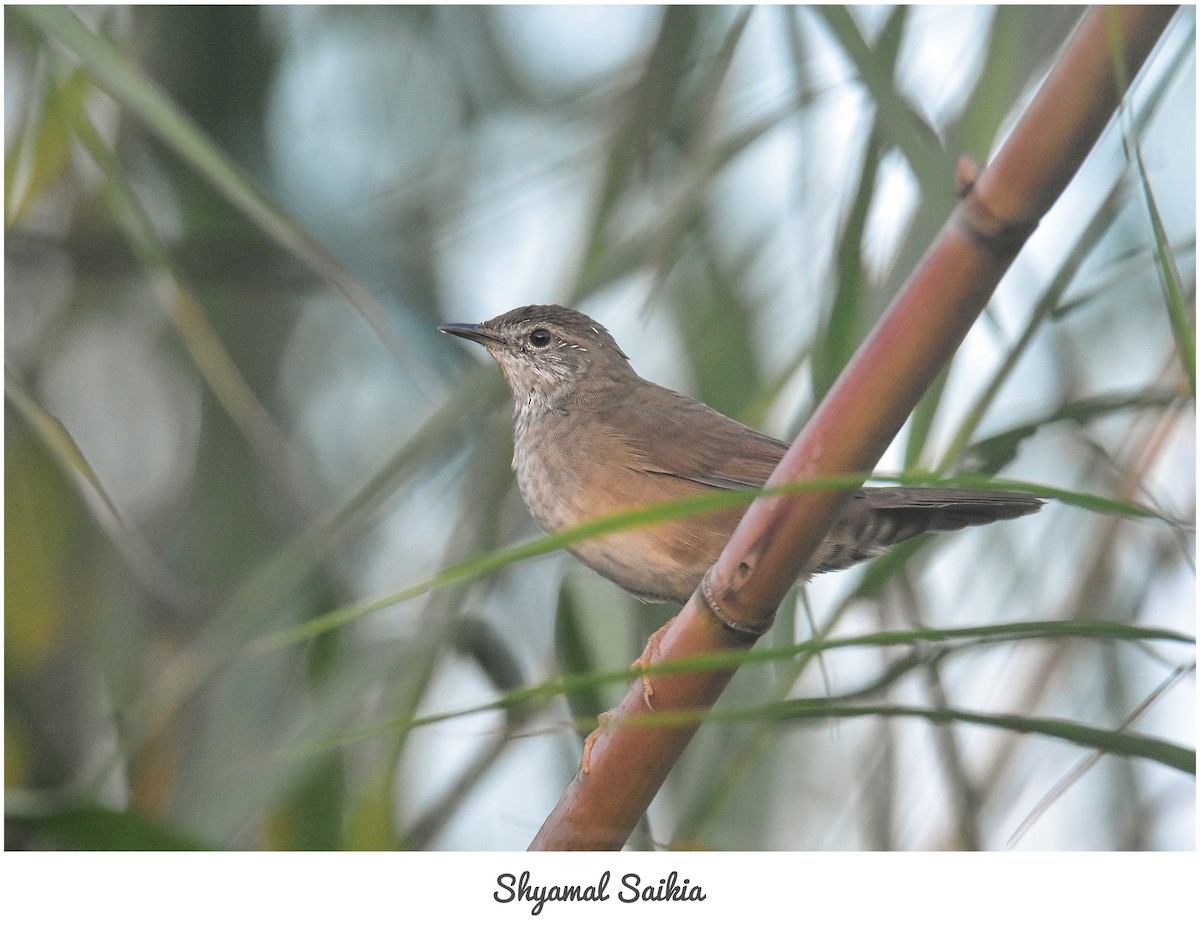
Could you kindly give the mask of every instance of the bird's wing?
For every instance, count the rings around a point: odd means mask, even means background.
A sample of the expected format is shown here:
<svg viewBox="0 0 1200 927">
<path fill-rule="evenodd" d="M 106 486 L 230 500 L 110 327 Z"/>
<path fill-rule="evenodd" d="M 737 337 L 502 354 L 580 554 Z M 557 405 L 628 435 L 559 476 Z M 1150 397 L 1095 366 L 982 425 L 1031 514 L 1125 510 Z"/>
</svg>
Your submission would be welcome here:
<svg viewBox="0 0 1200 927">
<path fill-rule="evenodd" d="M 666 394 L 641 397 L 660 400 L 626 405 L 624 419 L 631 424 L 624 435 L 636 466 L 644 472 L 672 476 L 715 488 L 745 488 L 763 485 L 787 449 L 786 444 L 752 429 L 689 397 L 658 387 Z"/>
</svg>

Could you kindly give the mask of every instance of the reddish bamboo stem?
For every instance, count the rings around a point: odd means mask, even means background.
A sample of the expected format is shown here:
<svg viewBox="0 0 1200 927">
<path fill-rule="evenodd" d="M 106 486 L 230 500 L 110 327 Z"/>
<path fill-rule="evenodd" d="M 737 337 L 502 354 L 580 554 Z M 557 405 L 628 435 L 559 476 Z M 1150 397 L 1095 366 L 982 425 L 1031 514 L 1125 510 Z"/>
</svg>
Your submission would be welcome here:
<svg viewBox="0 0 1200 927">
<path fill-rule="evenodd" d="M 1136 74 L 1174 13 L 1174 7 L 1100 7 L 1088 11 L 1045 83 L 997 156 L 968 189 L 921 264 L 852 360 L 772 475 L 771 485 L 871 470 L 966 334 L 1025 240 L 1065 187 L 1115 111 L 1121 93 L 1111 55 L 1110 24 L 1119 26 L 1125 75 Z M 620 849 L 699 725 L 647 727 L 652 711 L 695 711 L 712 706 L 732 675 L 732 670 L 655 676 L 654 710 L 645 705 L 641 684 L 636 682 L 619 705 L 591 753 L 589 774 L 575 777 L 529 848 L 547 850 Z M 832 523 L 847 493 L 833 491 L 758 498 L 750 507 L 721 556 L 662 639 L 659 654 L 663 662 L 726 649 L 747 649 L 770 625 L 776 608 Z"/>
</svg>

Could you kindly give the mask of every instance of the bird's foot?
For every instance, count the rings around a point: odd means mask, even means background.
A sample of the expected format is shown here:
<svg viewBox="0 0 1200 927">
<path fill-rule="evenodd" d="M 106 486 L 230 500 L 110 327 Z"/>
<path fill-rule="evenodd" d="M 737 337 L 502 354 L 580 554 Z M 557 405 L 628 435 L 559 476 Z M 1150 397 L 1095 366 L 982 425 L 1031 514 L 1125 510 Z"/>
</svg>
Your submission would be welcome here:
<svg viewBox="0 0 1200 927">
<path fill-rule="evenodd" d="M 608 710 L 599 715 L 597 719 L 597 728 L 588 735 L 584 742 L 580 770 L 581 774 L 585 776 L 590 772 L 590 759 L 593 748 L 597 740 L 607 729 L 616 710 Z"/>
<path fill-rule="evenodd" d="M 631 664 L 630 669 L 639 669 L 642 675 L 643 697 L 647 708 L 654 710 L 651 700 L 654 694 L 654 690 L 649 671 L 651 664 L 658 660 L 661 641 L 676 618 L 672 617 L 661 627 L 650 636 L 641 655 Z"/>
<path fill-rule="evenodd" d="M 654 710 L 651 700 L 654 694 L 654 689 L 650 678 L 649 667 L 659 658 L 660 644 L 675 618 L 672 618 L 650 636 L 642 653 L 631 665 L 630 669 L 640 669 L 642 676 L 643 698 L 648 709 Z M 580 770 L 581 774 L 586 776 L 590 770 L 590 760 L 592 751 L 599 737 L 608 729 L 615 714 L 614 708 L 599 715 L 597 728 L 588 735 L 584 742 Z"/>
</svg>

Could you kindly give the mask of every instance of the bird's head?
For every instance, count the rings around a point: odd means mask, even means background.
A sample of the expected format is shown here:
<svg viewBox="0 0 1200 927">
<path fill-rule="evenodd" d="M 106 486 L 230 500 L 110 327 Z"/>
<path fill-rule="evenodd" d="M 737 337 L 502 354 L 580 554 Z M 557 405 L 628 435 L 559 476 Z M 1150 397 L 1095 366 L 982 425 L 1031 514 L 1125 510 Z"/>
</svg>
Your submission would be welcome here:
<svg viewBox="0 0 1200 927">
<path fill-rule="evenodd" d="M 550 408 L 560 408 L 582 390 L 603 389 L 635 375 L 625 355 L 605 327 L 581 313 L 559 306 L 525 306 L 478 324 L 455 323 L 440 326 L 438 330 L 482 344 L 499 364 L 518 406 L 543 405 Z"/>
</svg>

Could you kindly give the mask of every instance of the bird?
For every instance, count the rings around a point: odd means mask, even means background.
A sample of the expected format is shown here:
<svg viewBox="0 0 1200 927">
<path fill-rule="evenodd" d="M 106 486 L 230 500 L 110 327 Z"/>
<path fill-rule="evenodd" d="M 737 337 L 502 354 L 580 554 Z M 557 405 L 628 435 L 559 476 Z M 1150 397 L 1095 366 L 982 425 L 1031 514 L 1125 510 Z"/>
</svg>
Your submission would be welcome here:
<svg viewBox="0 0 1200 927">
<path fill-rule="evenodd" d="M 788 449 L 788 444 L 751 428 L 690 397 L 640 377 L 608 330 L 590 317 L 559 305 L 528 305 L 481 322 L 439 325 L 439 331 L 483 345 L 498 364 L 514 399 L 512 465 L 521 496 L 536 523 L 548 533 L 631 508 L 672 501 L 701 492 L 762 487 Z M 877 555 L 888 547 L 927 532 L 944 532 L 1023 516 L 1040 510 L 1043 500 L 1025 492 L 959 488 L 870 486 L 857 489 L 801 573 L 801 578 L 845 568 Z M 644 601 L 686 602 L 723 549 L 749 503 L 740 503 L 721 510 L 594 536 L 570 545 L 569 552 L 597 573 Z"/>
</svg>

